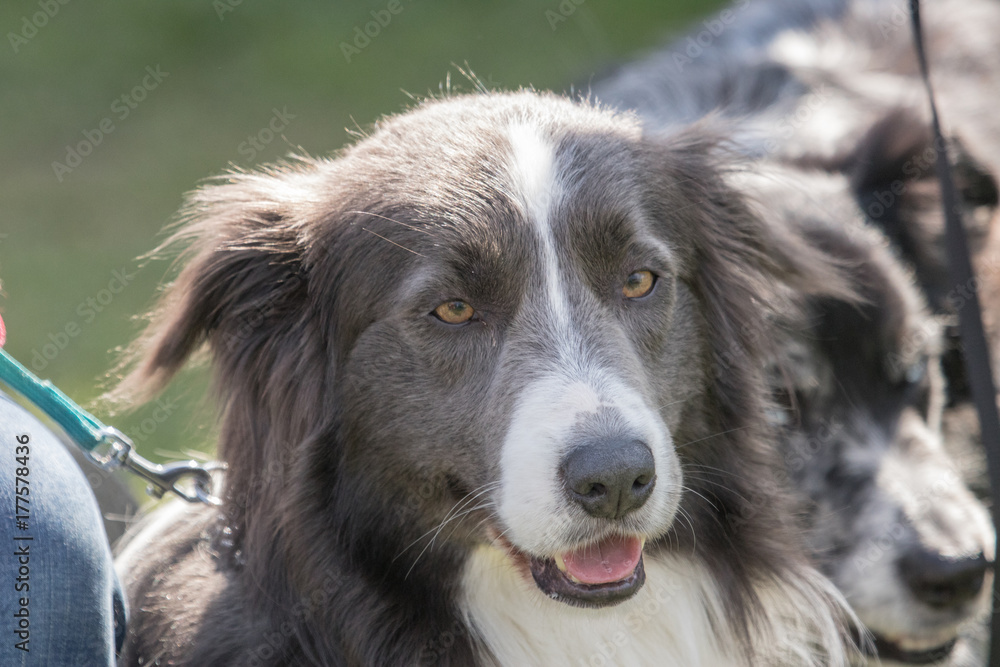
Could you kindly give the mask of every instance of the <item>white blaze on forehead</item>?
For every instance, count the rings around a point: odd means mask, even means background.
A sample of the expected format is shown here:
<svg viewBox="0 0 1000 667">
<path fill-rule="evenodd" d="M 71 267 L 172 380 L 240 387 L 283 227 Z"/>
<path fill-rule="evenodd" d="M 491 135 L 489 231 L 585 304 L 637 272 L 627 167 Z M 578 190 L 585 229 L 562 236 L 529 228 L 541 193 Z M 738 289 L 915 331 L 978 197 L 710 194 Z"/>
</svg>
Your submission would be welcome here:
<svg viewBox="0 0 1000 667">
<path fill-rule="evenodd" d="M 555 239 L 552 229 L 550 216 L 561 195 L 561 187 L 556 174 L 553 145 L 534 127 L 521 123 L 510 125 L 508 136 L 511 147 L 511 154 L 508 167 L 515 195 L 519 200 L 528 222 L 536 228 L 540 240 L 541 258 L 545 280 L 543 287 L 553 314 L 565 326 L 569 320 L 569 311 L 561 280 Z"/>
<path fill-rule="evenodd" d="M 652 495 L 634 516 L 646 526 L 648 535 L 663 534 L 671 523 L 679 495 L 679 469 L 667 427 L 630 384 L 617 376 L 617 369 L 605 367 L 591 355 L 572 319 L 566 291 L 567 281 L 560 269 L 557 240 L 553 230 L 553 215 L 563 194 L 555 159 L 554 145 L 537 128 L 525 123 L 514 123 L 507 129 L 510 151 L 507 165 L 512 193 L 537 236 L 542 280 L 531 300 L 533 306 L 547 309 L 543 316 L 552 328 L 545 332 L 555 340 L 554 358 L 534 360 L 534 366 L 551 370 L 520 390 L 502 447 L 499 514 L 506 531 L 505 536 L 518 547 L 536 555 L 549 554 L 575 546 L 569 542 L 580 534 L 579 522 L 589 520 L 581 508 L 570 503 L 560 472 L 563 456 L 587 434 L 579 429 L 602 408 L 615 410 L 618 436 L 641 439 L 653 452 L 658 479 Z"/>
</svg>

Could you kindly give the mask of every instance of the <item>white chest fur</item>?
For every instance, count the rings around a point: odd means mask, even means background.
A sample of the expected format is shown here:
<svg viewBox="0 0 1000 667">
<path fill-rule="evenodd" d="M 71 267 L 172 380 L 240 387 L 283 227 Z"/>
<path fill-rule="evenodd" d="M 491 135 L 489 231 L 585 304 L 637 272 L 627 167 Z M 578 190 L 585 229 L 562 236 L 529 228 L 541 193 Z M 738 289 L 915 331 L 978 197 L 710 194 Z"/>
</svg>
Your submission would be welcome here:
<svg viewBox="0 0 1000 667">
<path fill-rule="evenodd" d="M 467 563 L 463 578 L 464 610 L 502 666 L 567 665 L 574 667 L 598 667 L 606 665 L 682 665 L 686 667 L 724 667 L 738 663 L 723 653 L 728 641 L 717 634 L 709 620 L 709 608 L 721 615 L 721 603 L 710 579 L 703 570 L 685 559 L 671 559 L 658 562 L 646 557 L 646 584 L 632 599 L 613 607 L 598 610 L 578 608 L 547 598 L 511 564 L 500 550 L 484 547 L 475 551 Z"/>
</svg>

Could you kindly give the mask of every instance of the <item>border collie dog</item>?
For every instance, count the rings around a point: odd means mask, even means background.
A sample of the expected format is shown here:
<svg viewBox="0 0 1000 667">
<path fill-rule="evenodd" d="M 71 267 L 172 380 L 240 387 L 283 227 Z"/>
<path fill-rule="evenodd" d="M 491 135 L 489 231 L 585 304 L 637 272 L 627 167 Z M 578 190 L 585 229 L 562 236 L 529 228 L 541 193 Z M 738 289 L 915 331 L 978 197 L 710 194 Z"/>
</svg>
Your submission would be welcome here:
<svg viewBox="0 0 1000 667">
<path fill-rule="evenodd" d="M 180 507 L 155 513 L 120 553 L 118 564 L 129 594 L 131 617 L 123 664 L 226 665 L 523 665 L 656 664 L 695 665 L 845 665 L 855 652 L 843 629 L 852 619 L 837 590 L 808 563 L 793 521 L 768 420 L 767 345 L 772 310 L 790 292 L 851 298 L 835 264 L 791 229 L 766 224 L 729 184 L 729 161 L 706 125 L 658 138 L 646 135 L 635 118 L 559 97 L 525 92 L 436 99 L 386 121 L 335 160 L 304 159 L 256 173 L 234 174 L 193 194 L 178 240 L 188 243 L 186 262 L 137 347 L 138 365 L 119 390 L 134 395 L 160 388 L 203 343 L 211 352 L 222 416 L 218 455 L 228 463 L 221 509 Z"/>
<path fill-rule="evenodd" d="M 863 302 L 851 303 L 828 297 L 808 297 L 805 307 L 783 322 L 784 335 L 772 371 L 780 405 L 787 409 L 774 415 L 782 427 L 782 453 L 787 472 L 800 500 L 809 549 L 821 570 L 836 584 L 873 636 L 881 664 L 929 664 L 948 659 L 950 665 L 979 666 L 967 624 L 987 610 L 995 539 L 988 512 L 975 498 L 943 445 L 940 428 L 945 391 L 940 359 L 942 347 L 941 324 L 929 314 L 912 274 L 903 268 L 884 235 L 863 221 L 845 179 L 822 173 L 775 170 L 754 186 L 772 216 L 804 229 L 811 242 L 851 268 L 852 282 Z"/>
</svg>

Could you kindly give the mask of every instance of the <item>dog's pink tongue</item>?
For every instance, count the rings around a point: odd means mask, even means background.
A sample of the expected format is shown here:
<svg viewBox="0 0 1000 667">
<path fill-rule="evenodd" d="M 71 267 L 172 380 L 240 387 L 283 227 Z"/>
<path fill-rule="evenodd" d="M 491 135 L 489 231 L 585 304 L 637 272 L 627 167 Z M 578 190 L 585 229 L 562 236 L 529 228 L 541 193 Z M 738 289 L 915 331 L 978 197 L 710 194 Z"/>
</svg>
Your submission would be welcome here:
<svg viewBox="0 0 1000 667">
<path fill-rule="evenodd" d="M 627 577 L 636 569 L 642 554 L 642 541 L 636 537 L 612 537 L 595 544 L 588 545 L 576 551 L 563 554 L 563 559 L 568 573 L 581 582 L 587 584 L 600 584 L 618 581 Z"/>
</svg>

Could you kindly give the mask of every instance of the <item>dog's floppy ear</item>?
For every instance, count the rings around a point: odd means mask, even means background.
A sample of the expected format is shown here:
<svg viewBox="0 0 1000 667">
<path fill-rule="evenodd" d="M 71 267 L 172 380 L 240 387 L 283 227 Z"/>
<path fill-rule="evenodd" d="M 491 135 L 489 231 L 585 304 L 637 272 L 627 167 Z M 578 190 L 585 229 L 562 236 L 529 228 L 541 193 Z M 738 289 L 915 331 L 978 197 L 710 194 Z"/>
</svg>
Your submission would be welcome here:
<svg viewBox="0 0 1000 667">
<path fill-rule="evenodd" d="M 895 109 L 888 113 L 861 138 L 854 150 L 842 158 L 833 167 L 850 175 L 852 186 L 868 216 L 878 221 L 892 206 L 907 205 L 907 198 L 924 194 L 919 186 L 926 184 L 932 190 L 938 186 L 935 168 L 937 153 L 940 148 L 933 138 L 928 121 L 908 109 Z M 964 202 L 971 207 L 985 206 L 993 209 L 997 207 L 1000 194 L 995 176 L 967 148 L 959 138 L 951 138 L 947 149 L 953 161 L 953 175 Z M 966 220 L 966 224 L 975 226 L 977 220 Z"/>
<path fill-rule="evenodd" d="M 220 371 L 246 362 L 251 352 L 258 354 L 276 346 L 276 340 L 297 326 L 308 292 L 305 254 L 310 241 L 295 209 L 296 171 L 290 168 L 264 174 L 232 174 L 221 183 L 207 185 L 189 195 L 179 230 L 161 246 L 161 250 L 182 246 L 181 269 L 175 280 L 166 287 L 145 331 L 128 352 L 125 363 L 135 366 L 108 397 L 119 402 L 147 399 L 164 386 L 189 357 L 207 342 Z"/>
<path fill-rule="evenodd" d="M 119 403 L 137 402 L 163 387 L 192 354 L 205 345 L 209 348 L 218 409 L 222 415 L 216 456 L 228 464 L 223 499 L 228 523 L 234 532 L 256 531 L 258 544 L 270 544 L 286 517 L 264 513 L 278 522 L 252 521 L 254 508 L 277 506 L 289 497 L 287 478 L 312 461 L 301 455 L 306 441 L 332 430 L 327 392 L 331 377 L 327 354 L 328 332 L 321 324 L 310 268 L 331 260 L 313 234 L 333 215 L 322 194 L 329 191 L 329 162 L 304 162 L 277 166 L 261 172 L 233 174 L 190 194 L 179 231 L 163 245 L 184 244 L 180 273 L 165 289 L 146 329 L 125 360 L 134 367 L 107 398 Z"/>
<path fill-rule="evenodd" d="M 850 151 L 822 162 L 818 166 L 847 175 L 860 208 L 873 223 L 880 227 L 915 269 L 925 291 L 935 307 L 940 308 L 950 286 L 947 265 L 942 249 L 944 228 L 935 163 L 940 146 L 935 145 L 928 121 L 910 109 L 894 109 L 873 125 Z M 967 212 L 964 221 L 975 246 L 982 243 L 998 205 L 998 184 L 993 174 L 972 155 L 959 139 L 951 139 L 948 149 L 953 162 L 953 174 Z"/>
</svg>

